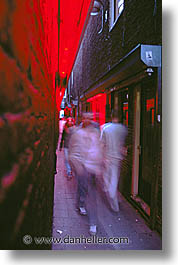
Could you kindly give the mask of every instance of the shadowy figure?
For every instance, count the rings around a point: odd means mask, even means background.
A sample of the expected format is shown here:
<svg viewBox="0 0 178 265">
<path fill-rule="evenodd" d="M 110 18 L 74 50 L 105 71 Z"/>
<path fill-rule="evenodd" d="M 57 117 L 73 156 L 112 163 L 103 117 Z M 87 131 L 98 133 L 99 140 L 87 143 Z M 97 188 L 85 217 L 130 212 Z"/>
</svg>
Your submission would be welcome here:
<svg viewBox="0 0 178 265">
<path fill-rule="evenodd" d="M 71 136 L 73 129 L 74 124 L 74 120 L 70 117 L 68 117 L 66 123 L 65 123 L 61 139 L 60 146 L 60 151 L 62 150 L 63 144 L 64 146 L 64 151 L 65 163 L 67 174 L 67 179 L 70 180 L 72 179 L 72 172 L 68 157 L 69 140 Z"/>
<path fill-rule="evenodd" d="M 84 113 L 83 118 L 82 125 L 79 126 L 72 135 L 70 140 L 69 149 L 69 159 L 76 176 L 78 186 L 77 193 L 77 206 L 81 215 L 88 215 L 89 218 L 90 232 L 91 235 L 95 235 L 97 227 L 97 214 L 96 191 L 96 175 L 101 173 L 101 168 L 102 155 L 101 150 L 101 144 L 99 139 L 100 135 L 99 129 L 99 125 L 92 121 L 92 113 Z"/>
<path fill-rule="evenodd" d="M 105 193 L 106 193 L 110 206 L 113 211 L 118 212 L 119 210 L 118 193 L 117 191 L 120 174 L 121 167 L 121 163 L 126 153 L 126 149 L 124 146 L 126 137 L 128 132 L 127 131 L 127 127 L 120 123 L 119 122 L 117 109 L 112 112 L 112 122 L 106 123 L 103 127 L 101 133 L 101 139 L 103 150 L 104 169 L 103 172 L 103 188 Z"/>
</svg>

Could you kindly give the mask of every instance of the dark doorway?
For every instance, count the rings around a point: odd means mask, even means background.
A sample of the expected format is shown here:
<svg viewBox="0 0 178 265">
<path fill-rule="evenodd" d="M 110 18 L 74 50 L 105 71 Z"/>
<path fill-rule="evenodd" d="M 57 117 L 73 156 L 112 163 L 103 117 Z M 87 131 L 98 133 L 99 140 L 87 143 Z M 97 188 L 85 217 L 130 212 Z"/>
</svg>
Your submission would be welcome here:
<svg viewBox="0 0 178 265">
<path fill-rule="evenodd" d="M 140 159 L 139 172 L 139 185 L 138 196 L 142 199 L 150 206 L 151 200 L 151 187 L 154 176 L 153 177 L 154 167 L 154 153 L 156 146 L 155 140 L 156 108 L 156 84 L 151 80 L 147 79 L 142 83 L 141 92 L 141 123 L 140 130 L 141 128 L 140 135 L 140 145 L 139 149 L 140 153 L 139 161 Z"/>
</svg>

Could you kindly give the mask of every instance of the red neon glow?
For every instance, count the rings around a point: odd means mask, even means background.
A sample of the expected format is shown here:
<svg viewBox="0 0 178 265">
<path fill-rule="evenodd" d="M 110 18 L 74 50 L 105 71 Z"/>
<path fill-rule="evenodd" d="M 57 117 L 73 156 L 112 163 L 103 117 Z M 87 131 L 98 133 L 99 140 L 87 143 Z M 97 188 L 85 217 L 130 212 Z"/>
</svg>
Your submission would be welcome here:
<svg viewBox="0 0 178 265">
<path fill-rule="evenodd" d="M 152 125 L 154 125 L 154 109 L 152 109 Z"/>
<path fill-rule="evenodd" d="M 79 45 L 82 32 L 86 19 L 88 13 L 91 6 L 91 0 L 79 0 L 75 1 L 71 0 L 65 1 L 67 0 L 60 0 L 60 27 L 59 60 L 59 71 L 60 75 L 67 75 L 67 79 L 69 78 L 73 65 L 78 47 Z"/>
<path fill-rule="evenodd" d="M 146 103 L 146 105 L 147 111 L 148 111 L 153 108 L 154 108 L 154 98 L 150 99 L 148 99 Z"/>
<path fill-rule="evenodd" d="M 38 1 L 34 1 L 34 8 L 41 9 L 42 20 L 42 24 L 40 29 L 38 33 L 43 41 L 41 44 L 38 40 L 33 42 L 37 47 L 41 58 L 46 61 L 45 65 L 47 65 L 49 76 L 50 74 L 49 82 L 52 82 L 53 90 L 53 94 L 55 90 L 55 74 L 58 70 L 58 57 L 59 59 L 59 70 L 60 80 L 64 80 L 65 77 L 69 78 L 74 62 L 76 55 L 80 42 L 83 29 L 86 22 L 87 15 L 92 7 L 92 0 L 79 0 L 75 1 L 71 0 L 48 0 Z M 58 110 L 60 110 L 60 106 L 64 93 L 63 83 L 56 89 L 56 98 L 57 102 Z M 58 49 L 58 3 L 60 3 L 60 25 L 59 30 L 60 34 L 59 39 L 59 52 Z M 34 22 L 35 24 L 35 18 L 33 18 Z M 42 45 L 43 49 L 39 46 Z"/>
<path fill-rule="evenodd" d="M 95 100 L 104 95 L 102 94 L 97 94 L 97 95 L 93 97 L 88 99 L 87 102 L 90 102 Z"/>
<path fill-rule="evenodd" d="M 123 104 L 123 108 L 124 120 L 123 121 L 124 125 L 128 126 L 128 102 L 126 102 Z"/>
<path fill-rule="evenodd" d="M 94 115 L 94 121 L 96 121 L 100 123 L 100 125 L 103 125 L 105 122 L 106 103 L 106 94 L 99 94 L 93 97 L 88 99 L 88 100 L 86 101 L 90 103 L 90 107 Z"/>
<path fill-rule="evenodd" d="M 154 112 L 155 108 L 154 110 L 155 106 L 155 103 L 154 105 L 155 101 L 153 97 L 152 99 L 148 99 L 146 102 L 147 113 L 149 111 L 151 111 L 151 122 L 153 126 L 154 124 L 154 116 L 155 110 Z"/>
</svg>

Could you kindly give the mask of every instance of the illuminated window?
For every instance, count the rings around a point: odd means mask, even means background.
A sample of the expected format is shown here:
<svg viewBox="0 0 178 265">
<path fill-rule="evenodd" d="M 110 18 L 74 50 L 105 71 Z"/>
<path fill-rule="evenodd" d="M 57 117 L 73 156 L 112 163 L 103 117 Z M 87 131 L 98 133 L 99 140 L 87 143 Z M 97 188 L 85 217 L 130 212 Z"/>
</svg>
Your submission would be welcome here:
<svg viewBox="0 0 178 265">
<path fill-rule="evenodd" d="M 112 29 L 119 17 L 123 11 L 124 9 L 124 0 L 110 0 L 110 30 Z"/>
</svg>

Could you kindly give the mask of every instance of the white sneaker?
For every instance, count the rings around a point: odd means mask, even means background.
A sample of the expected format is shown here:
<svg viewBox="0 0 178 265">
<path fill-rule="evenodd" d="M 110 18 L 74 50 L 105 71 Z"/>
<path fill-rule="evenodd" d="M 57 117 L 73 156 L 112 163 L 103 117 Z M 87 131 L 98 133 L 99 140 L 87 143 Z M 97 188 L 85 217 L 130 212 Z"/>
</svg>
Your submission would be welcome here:
<svg viewBox="0 0 178 265">
<path fill-rule="evenodd" d="M 96 235 L 97 229 L 96 225 L 91 225 L 90 228 L 89 233 L 90 231 L 90 235 L 94 235 L 92 236 Z"/>
<path fill-rule="evenodd" d="M 86 209 L 83 207 L 79 207 L 80 214 L 83 215 L 87 215 Z"/>
</svg>

